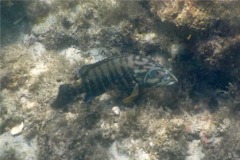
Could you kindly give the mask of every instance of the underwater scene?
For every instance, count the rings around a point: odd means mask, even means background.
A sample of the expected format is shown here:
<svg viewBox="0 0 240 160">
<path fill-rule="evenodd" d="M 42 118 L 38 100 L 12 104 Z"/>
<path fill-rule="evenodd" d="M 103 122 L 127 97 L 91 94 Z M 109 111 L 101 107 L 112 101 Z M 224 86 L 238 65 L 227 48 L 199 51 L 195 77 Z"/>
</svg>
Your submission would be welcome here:
<svg viewBox="0 0 240 160">
<path fill-rule="evenodd" d="M 236 0 L 0 0 L 1 15 L 0 52 L 0 160 L 240 160 L 240 2 Z"/>
</svg>

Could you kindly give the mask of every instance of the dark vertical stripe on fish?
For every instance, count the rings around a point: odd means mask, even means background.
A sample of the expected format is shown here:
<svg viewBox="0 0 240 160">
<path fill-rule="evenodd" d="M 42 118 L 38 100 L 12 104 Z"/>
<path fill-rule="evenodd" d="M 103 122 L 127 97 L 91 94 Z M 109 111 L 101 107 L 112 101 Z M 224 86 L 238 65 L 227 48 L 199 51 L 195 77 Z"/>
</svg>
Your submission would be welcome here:
<svg viewBox="0 0 240 160">
<path fill-rule="evenodd" d="M 125 81 L 125 85 L 127 81 L 127 85 L 126 86 L 127 88 L 132 87 L 133 81 L 133 73 L 134 75 L 133 70 L 131 74 L 131 69 L 128 67 L 127 67 L 129 63 L 128 60 L 129 60 L 128 57 L 125 57 L 121 58 L 125 61 L 122 62 L 122 66 L 121 64 L 120 69 L 121 71 L 123 76 L 121 77 L 124 78 L 126 82 Z"/>
<path fill-rule="evenodd" d="M 123 57 L 121 58 L 120 59 L 120 65 L 123 65 L 125 61 L 125 58 Z"/>
<path fill-rule="evenodd" d="M 111 81 L 110 76 L 107 71 L 107 73 L 106 74 L 107 66 L 108 65 L 103 65 L 99 67 L 99 71 L 100 69 L 102 83 L 104 84 L 105 90 L 107 90 L 107 88 L 111 85 Z"/>
<path fill-rule="evenodd" d="M 105 87 L 103 82 L 102 81 L 101 76 L 102 78 L 102 75 L 99 75 L 100 71 L 97 67 L 95 71 L 94 69 L 95 79 L 95 80 L 97 84 L 97 88 L 99 92 L 100 94 L 100 92 L 104 92 L 105 91 Z"/>
<path fill-rule="evenodd" d="M 120 86 L 118 87 L 123 87 L 124 85 L 124 81 L 123 83 L 122 78 L 118 68 L 120 65 L 121 64 L 117 64 L 115 61 L 111 61 L 111 63 L 113 67 L 113 72 L 115 79 L 116 85 Z"/>
<path fill-rule="evenodd" d="M 129 85 L 132 85 L 133 81 L 133 76 L 131 76 L 129 71 L 128 71 L 126 67 L 122 66 L 121 65 L 121 69 L 124 76 L 123 78 L 125 78 L 126 82 L 127 80 L 128 86 L 126 87 L 132 87 Z"/>
<path fill-rule="evenodd" d="M 84 86 L 83 84 L 85 91 L 86 93 L 87 91 L 87 93 L 91 91 L 91 88 L 90 88 L 88 80 L 85 80 L 84 82 Z"/>
<path fill-rule="evenodd" d="M 94 69 L 90 71 L 89 74 L 89 83 L 91 90 L 91 92 L 97 89 L 97 84 L 95 80 L 95 78 Z"/>
<path fill-rule="evenodd" d="M 94 89 L 94 84 L 92 80 L 93 79 L 88 79 L 87 84 L 89 89 L 88 93 L 92 93 L 92 92 Z"/>
<path fill-rule="evenodd" d="M 115 80 L 116 81 L 112 70 L 113 68 L 110 63 L 110 61 L 107 62 L 107 67 L 106 68 L 109 72 L 109 79 L 112 84 L 115 84 Z"/>
<path fill-rule="evenodd" d="M 127 75 L 124 74 L 124 69 L 123 71 L 124 66 L 122 65 L 120 66 L 118 66 L 118 67 L 120 78 L 122 82 L 122 84 L 123 84 L 125 89 L 129 88 L 129 82 L 126 78 Z"/>
</svg>

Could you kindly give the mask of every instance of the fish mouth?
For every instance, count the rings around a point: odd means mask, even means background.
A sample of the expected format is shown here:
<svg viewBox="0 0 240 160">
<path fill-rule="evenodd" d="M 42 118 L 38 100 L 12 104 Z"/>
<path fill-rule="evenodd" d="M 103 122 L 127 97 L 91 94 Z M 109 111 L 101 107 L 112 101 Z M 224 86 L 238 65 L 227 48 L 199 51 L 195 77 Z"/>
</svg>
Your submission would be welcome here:
<svg viewBox="0 0 240 160">
<path fill-rule="evenodd" d="M 168 71 L 165 75 L 166 77 L 164 81 L 159 83 L 152 87 L 164 86 L 167 86 L 172 85 L 178 82 L 178 80 L 174 75 L 169 72 Z"/>
<path fill-rule="evenodd" d="M 174 75 L 169 72 L 168 74 L 171 76 L 169 76 L 171 80 L 165 85 L 170 85 L 174 84 L 178 82 L 178 80 Z"/>
</svg>

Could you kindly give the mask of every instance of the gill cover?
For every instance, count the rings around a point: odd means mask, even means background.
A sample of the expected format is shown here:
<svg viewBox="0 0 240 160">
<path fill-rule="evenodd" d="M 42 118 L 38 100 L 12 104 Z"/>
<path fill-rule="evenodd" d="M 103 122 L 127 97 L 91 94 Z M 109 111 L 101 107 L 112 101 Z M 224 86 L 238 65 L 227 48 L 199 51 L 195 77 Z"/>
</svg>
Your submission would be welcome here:
<svg viewBox="0 0 240 160">
<path fill-rule="evenodd" d="M 177 82 L 178 81 L 174 75 L 169 72 L 171 71 L 164 68 L 155 68 L 150 70 L 146 73 L 146 74 L 143 80 L 143 82 L 144 86 L 149 87 L 162 86 L 171 85 Z"/>
</svg>

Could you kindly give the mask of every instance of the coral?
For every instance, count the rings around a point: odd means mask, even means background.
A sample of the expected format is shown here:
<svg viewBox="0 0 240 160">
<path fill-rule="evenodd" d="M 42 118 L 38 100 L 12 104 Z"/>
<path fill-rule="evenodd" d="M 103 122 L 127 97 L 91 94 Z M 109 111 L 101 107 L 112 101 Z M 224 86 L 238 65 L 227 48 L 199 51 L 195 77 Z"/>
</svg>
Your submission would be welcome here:
<svg viewBox="0 0 240 160">
<path fill-rule="evenodd" d="M 20 40 L 22 35 L 22 31 L 24 31 L 26 33 L 30 31 L 30 24 L 26 16 L 26 13 L 24 9 L 25 5 L 24 6 L 24 1 L 18 1 L 9 0 L 5 1 L 1 1 L 0 3 L 1 11 L 1 31 L 0 29 L 1 35 L 1 46 L 6 46 L 4 45 L 10 44 L 16 42 Z"/>
<path fill-rule="evenodd" d="M 48 15 L 49 13 L 53 8 L 52 8 L 56 2 L 55 0 L 46 1 L 44 0 L 41 0 L 37 1 L 33 1 L 27 2 L 23 2 L 25 13 L 26 11 L 26 15 L 29 20 L 36 23 L 36 22 L 39 23 L 39 21 Z"/>
<path fill-rule="evenodd" d="M 5 133 L 1 135 L 0 136 L 0 147 L 1 149 L 0 154 L 0 158 L 4 160 L 10 160 L 8 159 L 18 160 L 22 160 L 27 159 L 25 160 L 31 159 L 35 159 L 38 157 L 36 156 L 37 150 L 37 143 L 36 138 L 30 141 L 26 141 L 24 138 L 24 136 L 20 135 L 16 137 L 14 137 L 9 133 Z"/>
<path fill-rule="evenodd" d="M 240 43 L 240 36 L 238 35 L 237 35 L 233 37 L 215 37 L 213 38 L 203 42 L 199 42 L 197 45 L 197 50 L 195 51 L 196 57 L 200 57 L 208 67 L 211 67 L 215 69 L 220 68 L 222 67 L 227 68 L 231 67 L 231 65 L 235 65 L 235 66 L 232 67 L 234 68 L 238 67 L 236 65 L 238 63 L 238 57 L 237 50 L 239 49 Z"/>
<path fill-rule="evenodd" d="M 234 28 L 240 24 L 236 20 L 239 13 L 239 3 L 232 1 L 207 1 L 209 2 L 204 1 L 188 0 L 186 1 L 176 0 L 174 1 L 151 1 L 150 3 L 152 12 L 157 16 L 163 21 L 174 23 L 178 27 L 184 27 L 188 28 L 192 30 L 208 30 L 213 27 L 215 29 L 217 22 L 223 22 Z"/>
<path fill-rule="evenodd" d="M 174 40 L 175 45 L 179 43 L 174 33 L 170 36 L 165 34 L 165 30 L 169 30 L 169 27 L 161 23 L 160 30 L 154 26 L 154 20 L 149 16 L 146 17 L 148 11 L 142 7 L 138 2 L 127 2 L 123 1 L 119 2 L 105 0 L 104 2 L 86 1 L 79 2 L 77 1 L 58 3 L 59 9 L 52 11 L 39 23 L 34 24 L 32 30 L 33 34 L 36 35 L 36 39 L 45 45 L 47 49 L 64 49 L 73 46 L 82 51 L 87 51 L 93 48 L 103 48 L 108 51 L 107 55 L 111 55 L 119 53 L 130 53 L 143 52 L 140 54 L 156 54 L 159 52 L 163 52 L 167 55 L 166 51 L 171 51 L 172 46 L 169 42 Z M 171 32 L 175 30 L 170 28 Z M 70 5 L 71 2 L 74 5 Z M 101 2 L 101 5 L 97 4 Z"/>
<path fill-rule="evenodd" d="M 118 7 L 118 2 L 110 1 L 106 0 L 103 2 L 99 2 L 91 1 L 93 2 L 83 1 L 71 1 L 63 3 L 59 2 L 58 3 L 59 9 L 54 12 L 51 12 L 42 22 L 37 24 L 33 26 L 33 32 L 41 42 L 45 44 L 47 48 L 57 48 L 61 47 L 64 48 L 73 45 L 79 46 L 80 48 L 85 50 L 89 48 L 90 42 L 96 38 L 98 34 L 102 33 L 102 21 L 104 21 L 102 17 L 106 12 L 110 12 Z M 99 38 L 103 38 L 100 35 Z M 109 16 L 112 14 L 108 14 Z"/>
<path fill-rule="evenodd" d="M 131 154 L 138 152 L 134 148 L 141 144 L 144 149 L 146 153 L 157 159 L 164 158 L 182 159 L 186 150 L 185 138 L 185 134 L 183 131 L 183 122 L 179 119 L 173 119 L 169 122 L 167 116 L 168 113 L 156 108 L 151 107 L 156 105 L 152 104 L 148 104 L 147 109 L 140 107 L 140 109 L 129 110 L 121 115 L 121 119 L 119 120 L 119 124 L 121 136 L 125 142 L 124 137 L 129 137 L 138 143 L 125 144 L 127 148 L 130 147 L 127 151 Z M 126 140 L 130 143 L 132 141 Z"/>
<path fill-rule="evenodd" d="M 8 159 L 14 160 L 18 160 L 20 159 L 16 157 L 16 155 L 15 150 L 11 149 L 13 150 L 6 151 L 0 158 L 3 160 L 10 160 Z"/>
<path fill-rule="evenodd" d="M 212 2 L 203 2 L 202 3 L 203 6 L 198 5 L 198 3 L 201 3 L 201 1 L 197 2 L 192 0 L 182 1 L 177 1 L 170 1 L 169 2 L 165 1 L 152 1 L 151 4 L 152 8 L 152 12 L 159 16 L 159 18 L 163 21 L 168 21 L 173 23 L 177 26 L 186 26 L 192 29 L 197 29 L 204 30 L 213 24 L 210 23 L 212 23 L 213 17 L 209 15 L 207 11 L 204 7 L 205 6 L 209 6 L 210 5 L 208 4 Z"/>
<path fill-rule="evenodd" d="M 9 94 L 8 92 L 2 91 L 1 94 L 1 101 L 0 108 L 1 106 L 0 117 L 0 134 L 4 133 L 4 132 L 8 131 L 17 124 L 22 123 L 20 122 L 24 119 L 23 118 L 22 114 L 23 112 L 19 110 L 21 106 L 17 103 L 17 100 L 13 97 L 12 97 L 11 93 Z"/>
<path fill-rule="evenodd" d="M 215 160 L 222 159 L 224 160 L 229 159 L 238 159 L 240 155 L 239 154 L 240 141 L 239 140 L 239 134 L 238 134 L 240 127 L 239 122 L 239 118 L 236 116 L 233 117 L 227 121 L 225 119 L 225 123 L 228 123 L 228 125 L 225 129 L 225 132 L 222 132 L 224 135 L 222 139 L 218 142 L 213 145 L 204 145 L 204 150 L 206 150 L 206 159 L 217 159 Z M 225 117 L 228 113 L 229 115 L 229 110 L 227 109 L 225 109 L 223 114 L 225 114 Z M 217 154 L 213 154 L 217 152 L 219 153 Z M 226 113 L 227 110 L 227 114 Z"/>
</svg>

